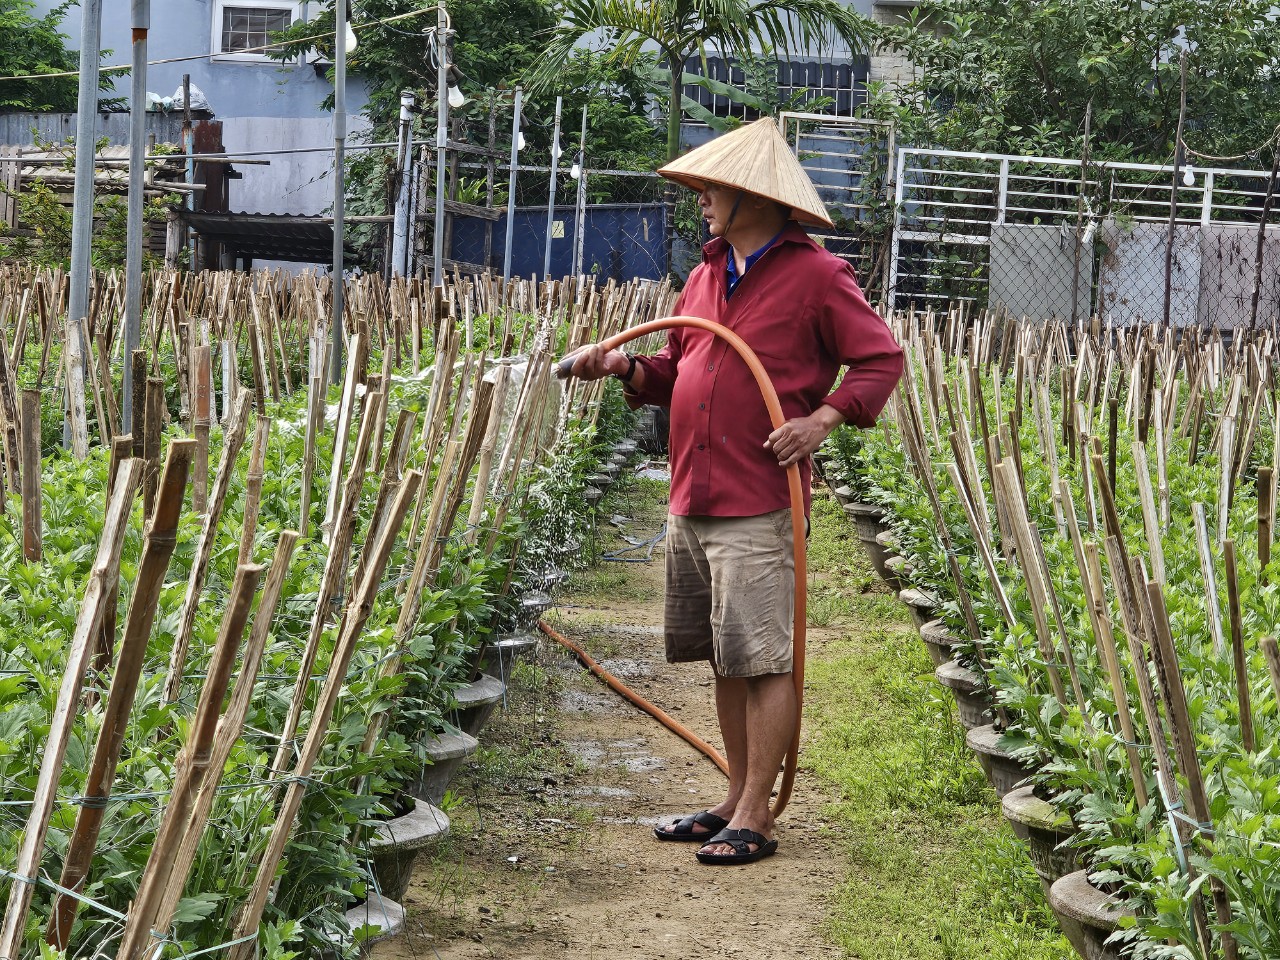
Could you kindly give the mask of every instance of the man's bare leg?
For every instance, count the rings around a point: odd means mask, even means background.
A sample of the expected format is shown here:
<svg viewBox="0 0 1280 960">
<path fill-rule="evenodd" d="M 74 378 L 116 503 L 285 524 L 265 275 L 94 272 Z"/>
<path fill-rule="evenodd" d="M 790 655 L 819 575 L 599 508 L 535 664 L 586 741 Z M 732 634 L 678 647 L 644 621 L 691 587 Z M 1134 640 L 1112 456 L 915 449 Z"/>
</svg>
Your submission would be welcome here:
<svg viewBox="0 0 1280 960">
<path fill-rule="evenodd" d="M 728 820 L 736 809 L 746 781 L 748 748 L 747 737 L 747 713 L 748 681 L 744 678 L 728 678 L 721 676 L 712 663 L 712 669 L 715 674 L 715 693 L 717 716 L 725 747 L 724 754 L 730 770 L 728 791 L 725 800 L 713 807 L 708 808 L 708 812 Z M 709 836 L 714 832 L 695 822 L 691 829 L 691 833 L 705 833 Z"/>
<path fill-rule="evenodd" d="M 726 808 L 717 807 L 712 811 L 729 818 L 729 829 L 749 829 L 771 840 L 774 826 L 770 803 L 773 787 L 794 734 L 797 712 L 793 677 L 791 673 L 744 678 L 717 678 L 717 704 L 728 755 L 732 737 L 730 731 L 739 714 L 720 709 L 721 687 L 728 685 L 726 692 L 734 691 L 738 683 L 745 689 L 744 707 L 737 728 L 745 733 L 740 739 L 746 746 L 746 773 L 731 815 Z M 702 852 L 714 855 L 728 855 L 734 852 L 727 844 L 703 846 Z M 737 698 L 731 693 L 725 699 L 731 705 Z M 733 759 L 728 756 L 730 766 L 733 771 Z"/>
</svg>

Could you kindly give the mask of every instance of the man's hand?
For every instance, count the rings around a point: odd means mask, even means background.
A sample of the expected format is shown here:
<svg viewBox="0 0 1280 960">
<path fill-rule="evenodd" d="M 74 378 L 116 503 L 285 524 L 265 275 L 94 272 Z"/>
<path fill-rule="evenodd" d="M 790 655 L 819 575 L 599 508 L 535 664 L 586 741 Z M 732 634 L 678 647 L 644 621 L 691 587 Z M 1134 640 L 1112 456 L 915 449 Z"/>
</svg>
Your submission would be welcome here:
<svg viewBox="0 0 1280 960">
<path fill-rule="evenodd" d="M 772 432 L 764 443 L 764 447 L 773 451 L 777 457 L 780 467 L 786 468 L 798 462 L 818 449 L 823 441 L 835 427 L 844 422 L 844 416 L 831 407 L 824 404 L 819 406 L 811 415 L 790 420 Z"/>
<path fill-rule="evenodd" d="M 592 381 L 612 375 L 625 375 L 629 365 L 629 360 L 625 354 L 617 350 L 604 351 L 598 344 L 591 344 L 576 352 L 571 374 L 580 379 Z"/>
</svg>

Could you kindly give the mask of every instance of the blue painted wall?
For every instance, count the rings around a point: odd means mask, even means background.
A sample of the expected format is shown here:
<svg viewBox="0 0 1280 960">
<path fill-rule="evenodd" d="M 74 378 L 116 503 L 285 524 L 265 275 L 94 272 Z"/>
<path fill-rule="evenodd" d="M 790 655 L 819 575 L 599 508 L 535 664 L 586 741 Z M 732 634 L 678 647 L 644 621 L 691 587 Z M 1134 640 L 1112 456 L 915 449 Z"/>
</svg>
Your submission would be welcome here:
<svg viewBox="0 0 1280 960">
<path fill-rule="evenodd" d="M 148 68 L 148 90 L 169 97 L 180 87 L 184 72 L 190 74 L 192 83 L 204 93 L 218 118 L 247 116 L 288 118 L 328 116 L 319 106 L 332 91 L 332 85 L 308 65 L 210 60 L 215 0 L 153 0 L 149 40 L 149 60 L 200 55 L 202 59 L 170 64 L 155 64 Z M 103 0 L 102 48 L 112 50 L 103 65 L 128 64 L 131 58 L 130 0 Z M 62 24 L 70 49 L 79 50 L 81 9 L 72 6 Z M 348 107 L 353 115 L 363 109 L 366 93 L 361 80 L 352 74 L 349 79 Z M 57 6 L 57 0 L 34 0 L 38 14 Z M 127 75 L 117 81 L 116 95 L 128 95 L 129 83 Z"/>
<path fill-rule="evenodd" d="M 597 275 L 601 280 L 660 279 L 665 275 L 663 247 L 666 214 L 662 205 L 602 204 L 587 207 L 585 216 L 584 247 L 582 272 Z M 517 208 L 514 221 L 512 274 L 527 277 L 542 274 L 546 228 L 546 207 L 538 208 Z M 572 274 L 575 230 L 575 211 L 573 206 L 556 206 L 554 220 L 563 224 L 563 236 L 552 240 L 551 275 L 556 278 Z M 485 222 L 476 219 L 455 218 L 453 230 L 453 258 L 483 265 Z M 501 271 L 505 242 L 506 214 L 493 225 L 492 263 L 497 271 Z"/>
</svg>

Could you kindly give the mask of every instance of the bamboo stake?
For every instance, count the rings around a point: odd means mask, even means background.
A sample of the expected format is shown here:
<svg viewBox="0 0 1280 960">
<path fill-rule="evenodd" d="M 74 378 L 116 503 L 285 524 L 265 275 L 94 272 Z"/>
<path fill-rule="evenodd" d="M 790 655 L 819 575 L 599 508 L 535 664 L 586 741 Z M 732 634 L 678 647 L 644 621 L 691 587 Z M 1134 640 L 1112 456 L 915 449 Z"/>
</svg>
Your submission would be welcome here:
<svg viewBox="0 0 1280 960">
<path fill-rule="evenodd" d="M 1226 650 L 1219 603 L 1213 559 L 1208 538 L 1207 524 L 1203 504 L 1193 502 L 1192 507 L 1195 529 L 1196 541 L 1204 586 L 1206 605 L 1210 618 L 1215 655 L 1221 658 L 1225 656 Z"/>
<path fill-rule="evenodd" d="M 302 780 L 308 777 L 318 757 L 358 640 L 372 610 L 378 587 L 393 546 L 422 478 L 418 471 L 410 471 L 403 482 L 387 524 L 374 544 L 373 556 L 335 647 L 322 691 L 313 711 L 311 725 L 292 774 L 293 780 L 287 790 L 266 850 L 259 864 L 253 888 L 238 917 L 234 938 L 250 937 L 257 929 L 306 788 Z M 256 943 L 244 942 L 230 948 L 226 960 L 248 960 L 255 955 Z"/>
<path fill-rule="evenodd" d="M 489 484 L 498 437 L 502 427 L 506 398 L 510 381 L 510 367 L 503 365 L 497 367 L 494 376 L 494 388 L 491 411 L 481 447 L 472 501 L 467 519 L 467 542 L 471 545 L 475 544 L 479 534 L 479 527 L 489 493 Z"/>
<path fill-rule="evenodd" d="M 249 398 L 247 393 L 241 396 L 224 433 L 223 446 L 213 492 L 203 523 L 183 600 L 178 629 L 175 635 L 164 693 L 164 701 L 169 704 L 175 701 L 179 695 L 189 642 L 194 628 L 195 618 L 216 539 L 217 529 L 234 472 L 236 460 L 245 439 L 248 418 Z"/>
<path fill-rule="evenodd" d="M 289 712 L 281 732 L 281 737 L 272 766 L 273 771 L 282 772 L 307 699 L 307 692 L 311 679 L 311 671 L 319 652 L 320 644 L 335 598 L 339 595 L 350 555 L 358 506 L 367 470 L 370 439 L 374 429 L 372 417 L 362 423 L 333 524 L 319 592 L 309 628 L 308 640 L 303 652 Z"/>
<path fill-rule="evenodd" d="M 237 565 L 242 566 L 251 562 L 261 500 L 261 494 L 264 477 L 265 462 L 272 418 L 259 414 L 256 425 L 253 445 L 248 466 L 242 528 Z"/>
<path fill-rule="evenodd" d="M 1086 568 L 1083 583 L 1105 674 L 1111 687 L 1124 747 L 1134 788 L 1136 805 L 1139 810 L 1144 809 L 1149 800 L 1148 792 L 1125 682 L 1119 660 L 1109 611 L 1107 611 L 1097 545 L 1090 543 L 1083 546 Z"/>
<path fill-rule="evenodd" d="M 195 513 L 203 514 L 207 508 L 208 495 L 210 416 L 212 387 L 211 380 L 211 351 L 209 346 L 202 345 L 194 347 L 194 397 L 193 434 L 197 444 L 193 468 L 193 481 L 192 504 Z"/>
<path fill-rule="evenodd" d="M 1212 835 L 1213 827 L 1201 768 L 1196 750 L 1185 692 L 1180 675 L 1178 659 L 1168 619 L 1161 584 L 1148 580 L 1146 587 L 1155 627 L 1152 654 L 1164 700 L 1182 773 L 1188 784 L 1187 795 L 1189 812 L 1197 823 L 1193 825 L 1198 833 Z M 1235 939 L 1225 927 L 1232 922 L 1230 904 L 1221 881 L 1210 876 L 1209 884 L 1219 926 L 1219 940 L 1224 960 L 1233 960 L 1237 955 Z"/>
<path fill-rule="evenodd" d="M 152 377 L 147 379 L 145 388 L 146 418 L 146 430 L 143 440 L 143 457 L 146 469 L 144 476 L 143 500 L 144 516 L 149 518 L 152 514 L 159 477 L 161 446 L 165 412 L 164 383 L 162 379 Z"/>
<path fill-rule="evenodd" d="M 1259 570 L 1259 579 L 1263 584 L 1267 583 L 1267 567 L 1270 561 L 1270 555 L 1273 538 L 1273 513 L 1274 509 L 1273 490 L 1273 473 L 1271 467 L 1261 467 L 1258 472 L 1257 495 L 1257 527 Z M 1280 434 L 1280 424 L 1277 424 L 1277 433 Z"/>
<path fill-rule="evenodd" d="M 104 604 L 119 576 L 120 556 L 133 498 L 141 480 L 142 464 L 131 459 L 122 469 L 107 509 L 103 530 L 67 654 L 67 666 L 51 718 L 49 735 L 41 756 L 40 771 L 13 871 L 17 878 L 12 884 L 0 936 L 0 957 L 17 959 L 20 955 L 27 915 L 38 877 L 43 847 L 67 748 L 71 738 L 92 643 L 97 637 L 104 611 Z"/>
<path fill-rule="evenodd" d="M 1139 440 L 1134 440 L 1131 446 L 1131 452 L 1134 464 L 1152 569 L 1155 579 L 1162 584 L 1166 583 L 1163 546 L 1160 527 L 1157 516 L 1154 494 L 1151 486 L 1150 471 L 1145 445 Z"/>
<path fill-rule="evenodd" d="M 23 557 L 29 562 L 39 562 L 42 556 L 42 503 L 40 446 L 41 440 L 41 416 L 40 395 L 38 390 L 25 389 L 22 396 L 21 446 L 22 468 L 21 472 L 22 486 Z"/>
<path fill-rule="evenodd" d="M 172 879 L 181 885 L 185 878 L 173 876 L 174 863 L 201 785 L 208 771 L 219 717 L 238 651 L 247 624 L 254 595 L 263 566 L 243 563 L 238 567 L 188 739 L 175 761 L 173 786 L 150 855 L 142 873 L 137 894 L 129 910 L 120 944 L 116 953 L 117 960 L 141 960 L 150 951 L 152 927 L 162 899 Z"/>
<path fill-rule="evenodd" d="M 80 893 L 88 873 L 106 810 L 105 799 L 110 796 L 120 752 L 141 675 L 147 646 L 165 576 L 176 545 L 176 536 L 190 464 L 198 446 L 194 440 L 177 439 L 171 442 L 160 485 L 155 511 L 148 526 L 140 564 L 112 682 L 84 788 L 84 795 L 102 802 L 80 804 L 58 885 Z M 60 951 L 66 949 L 80 901 L 67 894 L 59 894 L 52 908 L 45 940 Z"/>
<path fill-rule="evenodd" d="M 1273 691 L 1277 699 L 1280 700 L 1280 649 L 1275 638 L 1271 636 L 1264 636 L 1259 643 L 1264 654 Z"/>
<path fill-rule="evenodd" d="M 208 771 L 201 784 L 187 828 L 182 836 L 174 863 L 171 880 L 165 892 L 153 925 L 155 930 L 168 930 L 198 850 L 203 828 L 212 811 L 221 778 L 249 711 L 254 687 L 290 563 L 299 538 L 297 531 L 286 530 L 281 532 L 241 661 L 241 668 L 226 709 L 219 723 L 208 765 Z"/>
<path fill-rule="evenodd" d="M 1053 642 L 1045 610 L 1049 604 L 1049 600 L 1036 550 L 1031 541 L 1031 533 L 1023 505 L 1023 495 L 1016 476 L 1016 468 L 1007 460 L 996 465 L 995 470 L 998 488 L 1009 519 L 1012 535 L 1017 545 L 1017 555 L 1030 596 L 1036 636 L 1054 697 L 1065 711 L 1067 704 L 1066 694 L 1057 665 Z"/>
<path fill-rule="evenodd" d="M 1239 591 L 1234 542 L 1228 539 L 1224 544 L 1224 553 L 1234 670 L 1242 745 L 1246 752 L 1253 753 L 1256 745 L 1250 698 L 1247 656 L 1244 646 L 1243 625 L 1239 597 Z"/>
<path fill-rule="evenodd" d="M 354 334 L 350 339 L 348 345 L 349 360 L 338 415 L 331 461 L 330 483 L 325 516 L 321 526 L 323 537 L 326 543 L 330 541 L 341 492 L 341 481 L 349 440 L 349 434 L 356 397 L 356 386 L 361 375 L 367 355 L 366 340 L 359 334 Z"/>
</svg>

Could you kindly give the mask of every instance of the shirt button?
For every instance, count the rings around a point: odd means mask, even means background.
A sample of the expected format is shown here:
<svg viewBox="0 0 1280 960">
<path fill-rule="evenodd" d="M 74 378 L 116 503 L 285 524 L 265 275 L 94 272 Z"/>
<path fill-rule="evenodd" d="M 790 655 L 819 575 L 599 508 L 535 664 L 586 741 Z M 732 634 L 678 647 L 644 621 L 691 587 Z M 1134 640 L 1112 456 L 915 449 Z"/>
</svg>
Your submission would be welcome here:
<svg viewBox="0 0 1280 960">
<path fill-rule="evenodd" d="M 712 372 L 714 369 L 714 364 L 709 364 L 707 370 L 708 368 L 708 372 Z"/>
<path fill-rule="evenodd" d="M 698 405 L 698 409 L 701 410 L 705 410 L 705 403 L 699 403 Z"/>
<path fill-rule="evenodd" d="M 701 451 L 705 449 L 705 445 L 703 444 L 698 444 L 697 449 Z"/>
</svg>

